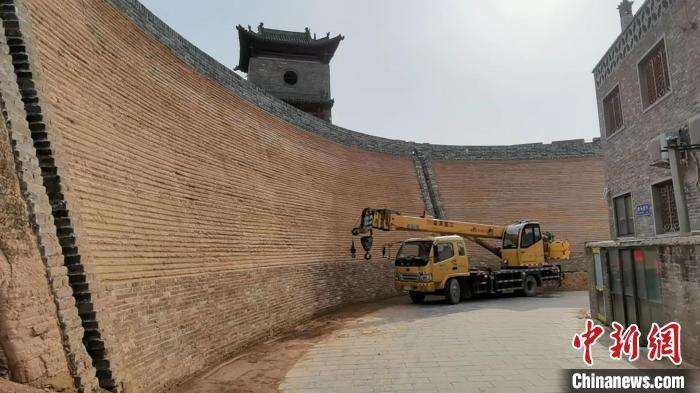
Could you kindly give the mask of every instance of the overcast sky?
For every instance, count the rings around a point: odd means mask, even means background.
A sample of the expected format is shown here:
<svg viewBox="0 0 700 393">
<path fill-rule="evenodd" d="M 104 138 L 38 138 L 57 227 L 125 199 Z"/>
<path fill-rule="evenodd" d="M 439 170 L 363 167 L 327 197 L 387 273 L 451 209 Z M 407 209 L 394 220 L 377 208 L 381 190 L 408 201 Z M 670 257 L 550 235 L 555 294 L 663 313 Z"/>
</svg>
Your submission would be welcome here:
<svg viewBox="0 0 700 393">
<path fill-rule="evenodd" d="M 589 140 L 599 134 L 592 69 L 621 31 L 616 0 L 447 0 L 435 1 L 395 0 L 387 1 L 355 0 L 351 1 L 307 0 L 274 1 L 270 0 L 140 0 L 152 11 L 187 39 L 230 68 L 238 64 L 239 47 L 235 24 L 256 27 L 262 20 L 268 28 L 302 31 L 307 26 L 319 36 L 341 34 L 345 36 L 331 62 L 331 89 L 334 100 L 333 121 L 338 125 L 358 131 L 391 138 L 445 144 L 511 144 L 582 138 Z M 634 10 L 643 2 L 638 0 Z"/>
</svg>

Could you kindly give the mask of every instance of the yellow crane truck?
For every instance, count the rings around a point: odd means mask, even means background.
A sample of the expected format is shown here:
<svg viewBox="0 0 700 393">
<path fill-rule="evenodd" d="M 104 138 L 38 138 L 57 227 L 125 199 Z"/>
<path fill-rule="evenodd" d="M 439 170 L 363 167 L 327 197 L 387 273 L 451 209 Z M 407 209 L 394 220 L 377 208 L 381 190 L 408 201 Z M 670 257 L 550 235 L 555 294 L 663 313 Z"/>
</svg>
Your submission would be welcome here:
<svg viewBox="0 0 700 393">
<path fill-rule="evenodd" d="M 519 292 L 526 296 L 536 296 L 538 286 L 560 286 L 563 278 L 560 265 L 548 264 L 552 260 L 565 260 L 570 258 L 569 242 L 565 240 L 555 240 L 551 233 L 541 231 L 539 223 L 532 221 L 521 221 L 506 225 L 494 225 L 436 219 L 427 215 L 420 217 L 406 216 L 392 210 L 364 208 L 359 225 L 351 231 L 354 236 L 362 235 L 360 241 L 365 253 L 365 259 L 371 259 L 372 230 L 425 232 L 438 235 L 421 238 L 412 238 L 402 242 L 395 259 L 395 286 L 398 290 L 407 292 L 414 303 L 422 303 L 427 295 L 444 295 L 448 303 L 455 304 L 476 294 Z M 469 239 L 501 258 L 503 265 L 499 270 L 471 268 L 464 240 Z M 496 247 L 484 241 L 485 238 L 501 239 L 501 247 Z"/>
</svg>

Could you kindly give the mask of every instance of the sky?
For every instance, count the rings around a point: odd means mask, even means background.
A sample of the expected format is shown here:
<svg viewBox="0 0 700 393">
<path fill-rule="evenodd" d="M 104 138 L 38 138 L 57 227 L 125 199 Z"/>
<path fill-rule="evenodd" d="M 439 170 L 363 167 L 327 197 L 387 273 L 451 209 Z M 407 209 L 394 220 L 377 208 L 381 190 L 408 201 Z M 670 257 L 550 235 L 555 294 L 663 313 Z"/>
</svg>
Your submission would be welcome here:
<svg viewBox="0 0 700 393">
<path fill-rule="evenodd" d="M 187 39 L 232 70 L 238 63 L 239 46 L 235 25 L 256 27 L 262 21 L 268 28 L 301 31 L 308 27 L 319 36 L 341 34 L 345 36 L 331 62 L 331 94 L 334 99 L 333 123 L 357 131 L 389 138 L 441 144 L 474 145 L 503 145 L 598 137 L 599 127 L 592 69 L 621 32 L 616 0 L 422 0 L 355 0 L 351 1 L 291 0 L 141 0 L 143 4 Z M 633 6 L 636 11 L 642 0 Z"/>
</svg>

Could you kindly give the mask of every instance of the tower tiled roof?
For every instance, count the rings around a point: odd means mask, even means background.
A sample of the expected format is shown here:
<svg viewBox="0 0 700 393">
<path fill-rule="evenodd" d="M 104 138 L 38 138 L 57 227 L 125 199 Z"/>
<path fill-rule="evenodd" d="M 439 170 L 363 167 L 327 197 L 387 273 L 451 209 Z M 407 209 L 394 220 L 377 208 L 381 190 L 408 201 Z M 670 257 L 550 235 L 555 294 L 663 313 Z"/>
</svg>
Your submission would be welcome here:
<svg viewBox="0 0 700 393">
<path fill-rule="evenodd" d="M 329 32 L 323 38 L 316 38 L 316 34 L 312 35 L 308 28 L 301 32 L 265 28 L 261 22 L 255 32 L 250 27 L 246 28 L 240 25 L 236 27 L 238 31 L 240 46 L 239 64 L 235 69 L 247 72 L 250 57 L 263 53 L 275 53 L 281 55 L 287 54 L 297 56 L 313 57 L 326 64 L 331 60 L 340 42 L 344 38 L 341 34 L 331 38 Z"/>
<path fill-rule="evenodd" d="M 258 33 L 255 33 L 259 38 L 267 40 L 276 41 L 283 41 L 288 42 L 303 43 L 307 44 L 313 42 L 314 40 L 308 30 L 303 32 L 299 32 L 283 30 L 264 28 L 259 28 Z"/>
</svg>

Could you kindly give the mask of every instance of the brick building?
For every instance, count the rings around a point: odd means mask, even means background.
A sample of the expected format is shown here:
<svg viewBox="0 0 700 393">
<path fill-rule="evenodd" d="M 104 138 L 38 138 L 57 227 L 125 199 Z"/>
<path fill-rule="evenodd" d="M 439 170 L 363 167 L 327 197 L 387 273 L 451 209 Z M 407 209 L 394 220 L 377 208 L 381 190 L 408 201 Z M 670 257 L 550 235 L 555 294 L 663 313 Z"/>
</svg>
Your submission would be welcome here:
<svg viewBox="0 0 700 393">
<path fill-rule="evenodd" d="M 607 323 L 614 320 L 625 324 L 638 323 L 645 336 L 652 322 L 678 321 L 682 323 L 687 360 L 699 362 L 700 312 L 691 302 L 700 296 L 700 278 L 698 272 L 700 237 L 696 236 L 700 229 L 700 152 L 696 149 L 700 139 L 700 43 L 700 2 L 680 0 L 646 0 L 633 16 L 631 1 L 625 0 L 619 5 L 622 31 L 594 69 L 603 154 L 605 159 L 606 189 L 611 241 L 588 244 L 592 315 Z"/>
</svg>

